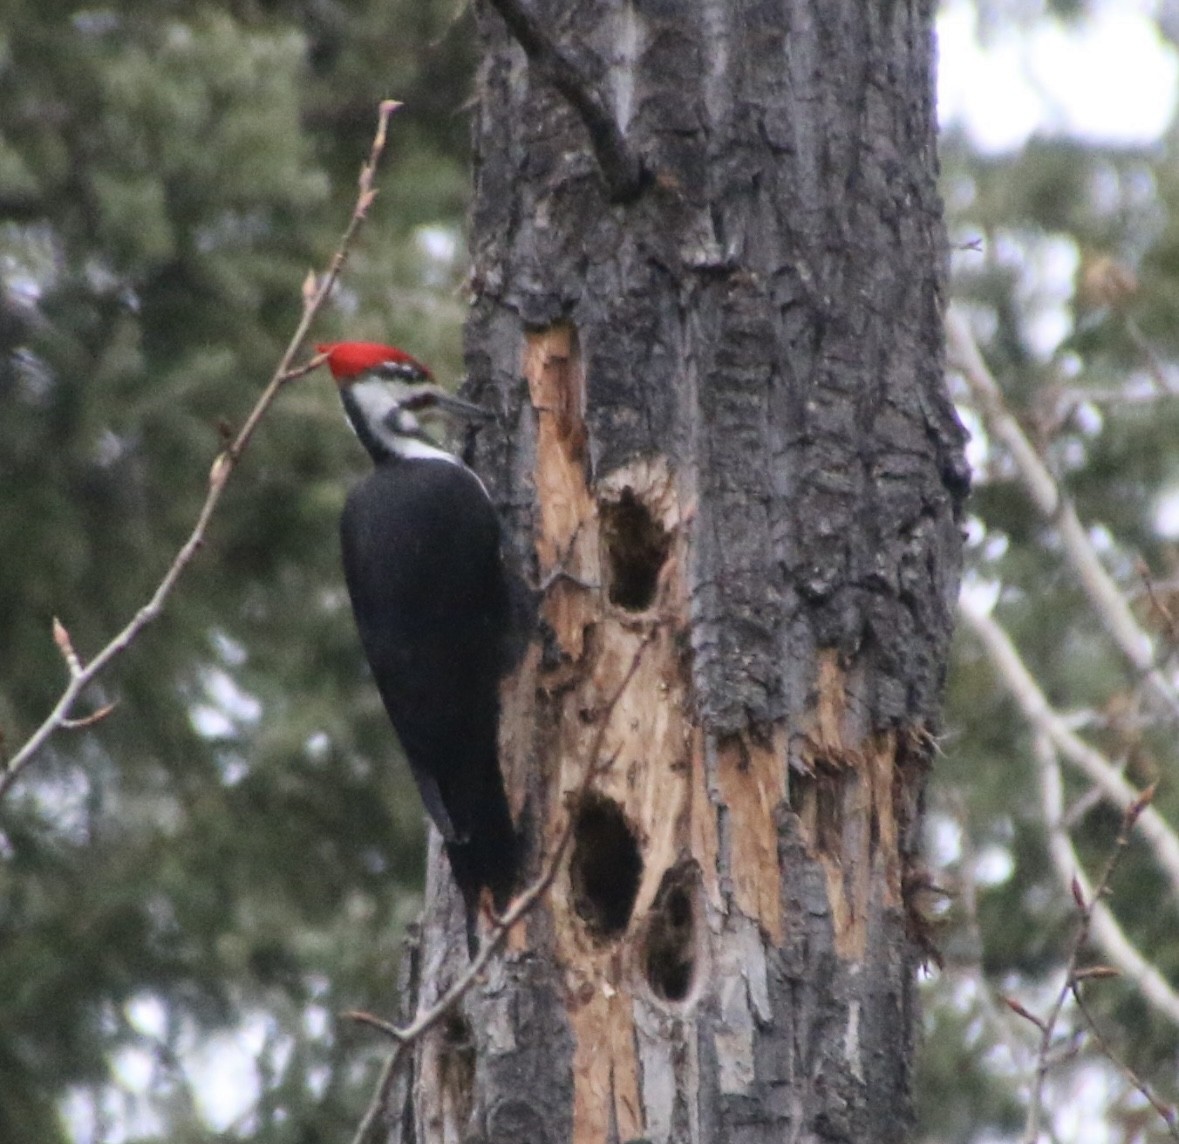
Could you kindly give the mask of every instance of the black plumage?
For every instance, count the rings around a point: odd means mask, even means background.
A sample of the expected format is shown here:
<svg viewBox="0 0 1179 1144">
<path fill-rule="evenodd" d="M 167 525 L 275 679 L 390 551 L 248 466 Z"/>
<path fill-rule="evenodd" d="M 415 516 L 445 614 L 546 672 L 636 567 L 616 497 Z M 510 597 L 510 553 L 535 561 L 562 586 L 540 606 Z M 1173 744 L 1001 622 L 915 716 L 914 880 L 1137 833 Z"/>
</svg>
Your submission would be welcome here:
<svg viewBox="0 0 1179 1144">
<path fill-rule="evenodd" d="M 465 901 L 471 931 L 482 887 L 489 887 L 497 909 L 506 907 L 516 878 L 517 843 L 498 762 L 499 681 L 511 665 L 515 608 L 512 584 L 502 556 L 499 519 L 473 472 L 445 459 L 406 459 L 394 455 L 386 457 L 349 493 L 340 527 L 345 576 L 361 641 L 386 708 L 411 767 L 425 805 L 443 837 L 455 880 Z"/>
<path fill-rule="evenodd" d="M 363 648 L 427 809 L 438 828 L 466 908 L 468 947 L 474 956 L 476 920 L 482 891 L 487 887 L 498 910 L 506 906 L 517 878 L 518 846 L 498 761 L 499 685 L 528 643 L 532 600 L 521 577 L 504 562 L 498 516 L 482 482 L 461 461 L 431 442 L 420 419 L 442 413 L 485 418 L 485 412 L 433 386 L 429 369 L 403 351 L 377 342 L 321 343 L 349 420 L 374 462 L 374 470 L 350 491 L 340 523 L 345 577 Z"/>
</svg>

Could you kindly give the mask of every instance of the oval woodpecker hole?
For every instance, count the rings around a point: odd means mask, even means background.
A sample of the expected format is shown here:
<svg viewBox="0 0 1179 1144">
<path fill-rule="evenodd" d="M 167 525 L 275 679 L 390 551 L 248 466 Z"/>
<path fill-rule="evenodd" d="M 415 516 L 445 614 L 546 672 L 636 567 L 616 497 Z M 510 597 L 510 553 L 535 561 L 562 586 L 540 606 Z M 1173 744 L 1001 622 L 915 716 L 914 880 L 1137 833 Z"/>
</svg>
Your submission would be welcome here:
<svg viewBox="0 0 1179 1144">
<path fill-rule="evenodd" d="M 665 873 L 648 918 L 641 953 L 641 964 L 644 977 L 655 995 L 663 1001 L 678 1004 L 685 1002 L 693 990 L 697 971 L 697 874 L 692 864 L 672 868 Z"/>
<path fill-rule="evenodd" d="M 640 611 L 650 607 L 654 600 L 659 573 L 669 555 L 671 536 L 629 488 L 625 488 L 618 500 L 601 505 L 601 527 L 609 602 L 627 610 Z"/>
<path fill-rule="evenodd" d="M 452 1011 L 443 1018 L 439 1026 L 436 1053 L 436 1083 L 446 1110 L 444 1114 L 447 1120 L 456 1127 L 467 1124 L 473 1106 L 475 1086 L 476 1050 L 474 1031 L 465 1015 Z"/>
<path fill-rule="evenodd" d="M 643 865 L 638 843 L 619 806 L 613 801 L 598 795 L 588 795 L 575 812 L 574 845 L 570 863 L 570 873 L 574 908 L 594 937 L 607 940 L 621 935 L 627 927 L 638 891 Z"/>
</svg>

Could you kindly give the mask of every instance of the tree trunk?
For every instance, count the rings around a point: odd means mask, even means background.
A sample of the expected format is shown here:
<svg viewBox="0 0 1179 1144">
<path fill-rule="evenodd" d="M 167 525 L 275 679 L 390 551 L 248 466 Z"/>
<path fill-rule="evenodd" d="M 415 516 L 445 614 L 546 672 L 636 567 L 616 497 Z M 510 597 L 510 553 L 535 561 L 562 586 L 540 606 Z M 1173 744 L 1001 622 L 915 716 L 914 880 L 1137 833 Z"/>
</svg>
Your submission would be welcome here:
<svg viewBox="0 0 1179 1144">
<path fill-rule="evenodd" d="M 481 433 L 473 457 L 537 578 L 564 567 L 542 600 L 543 633 L 503 692 L 502 763 L 535 876 L 573 815 L 574 847 L 553 887 L 451 1019 L 420 1043 L 389 1119 L 395 1141 L 500 1142 L 899 1140 L 909 1135 L 916 1004 L 913 972 L 922 947 L 917 848 L 922 793 L 942 690 L 960 566 L 958 511 L 966 485 L 961 432 L 943 388 L 941 319 L 944 237 L 936 186 L 932 0 L 533 0 L 541 27 L 511 25 L 484 0 L 475 6 L 484 49 L 475 126 L 472 301 L 466 347 L 474 397 L 497 411 L 500 431 Z M 460 909 L 436 851 L 409 1007 L 430 1002 L 466 965 Z M 591 765 L 602 767 L 587 796 L 572 799 Z"/>
</svg>

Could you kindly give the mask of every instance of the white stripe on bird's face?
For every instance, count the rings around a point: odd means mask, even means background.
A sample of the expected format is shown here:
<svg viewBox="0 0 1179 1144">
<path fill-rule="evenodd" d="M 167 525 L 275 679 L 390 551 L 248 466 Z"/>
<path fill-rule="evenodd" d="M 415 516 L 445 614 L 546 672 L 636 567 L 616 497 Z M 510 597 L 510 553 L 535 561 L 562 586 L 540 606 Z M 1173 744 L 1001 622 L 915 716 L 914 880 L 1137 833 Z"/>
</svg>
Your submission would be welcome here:
<svg viewBox="0 0 1179 1144">
<path fill-rule="evenodd" d="M 423 386 L 384 377 L 370 376 L 354 383 L 349 390 L 370 432 L 391 453 L 407 459 L 431 459 L 444 460 L 457 465 L 463 464 L 458 458 L 430 441 L 423 426 L 411 407 L 422 399 Z"/>
</svg>

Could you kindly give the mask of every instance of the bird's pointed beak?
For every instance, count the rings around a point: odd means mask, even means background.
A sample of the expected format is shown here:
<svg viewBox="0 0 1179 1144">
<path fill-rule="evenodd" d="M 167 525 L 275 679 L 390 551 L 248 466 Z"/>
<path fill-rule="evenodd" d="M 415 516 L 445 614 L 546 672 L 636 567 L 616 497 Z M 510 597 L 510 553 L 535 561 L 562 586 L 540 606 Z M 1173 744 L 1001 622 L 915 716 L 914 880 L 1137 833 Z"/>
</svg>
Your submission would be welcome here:
<svg viewBox="0 0 1179 1144">
<path fill-rule="evenodd" d="M 494 414 L 487 408 L 464 400 L 446 393 L 439 401 L 439 408 L 444 412 L 476 421 L 488 421 L 494 419 Z"/>
<path fill-rule="evenodd" d="M 413 412 L 438 413 L 464 418 L 473 421 L 487 421 L 493 419 L 494 415 L 490 410 L 457 397 L 440 387 L 432 385 L 418 385 L 411 396 L 402 402 L 403 407 Z"/>
</svg>

